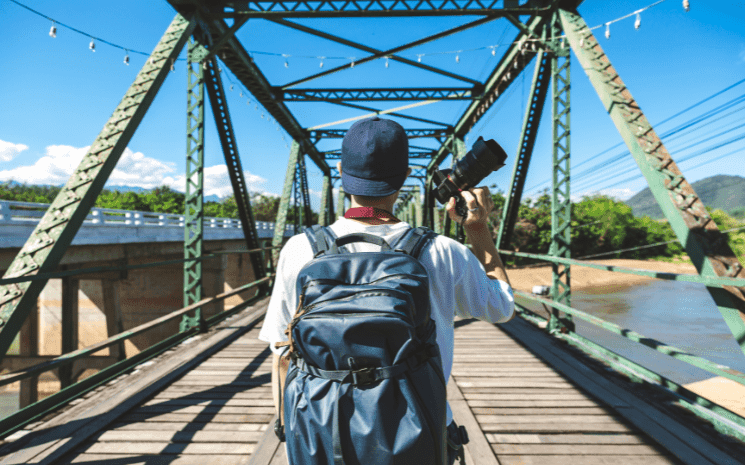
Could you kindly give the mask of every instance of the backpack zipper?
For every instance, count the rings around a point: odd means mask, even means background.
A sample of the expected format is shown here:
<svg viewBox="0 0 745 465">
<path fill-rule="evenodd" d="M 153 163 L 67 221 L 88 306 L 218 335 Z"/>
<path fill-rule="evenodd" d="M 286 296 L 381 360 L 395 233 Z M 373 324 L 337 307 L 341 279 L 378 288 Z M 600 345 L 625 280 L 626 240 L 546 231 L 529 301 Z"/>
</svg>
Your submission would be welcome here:
<svg viewBox="0 0 745 465">
<path fill-rule="evenodd" d="M 318 306 L 332 302 L 338 302 L 351 300 L 360 297 L 380 295 L 387 295 L 399 297 L 404 296 L 406 301 L 412 308 L 414 307 L 413 298 L 408 294 L 401 291 L 387 290 L 377 290 L 373 291 L 364 291 L 353 294 L 349 296 L 333 299 L 325 300 L 321 302 L 314 303 L 304 307 L 303 311 L 306 313 L 310 311 Z"/>
<path fill-rule="evenodd" d="M 397 273 L 395 274 L 386 276 L 367 283 L 354 284 L 336 280 L 322 278 L 320 279 L 310 281 L 303 286 L 302 294 L 304 295 L 306 291 L 309 287 L 318 283 L 325 283 L 332 284 L 334 283 L 342 285 L 370 285 L 378 283 L 403 276 L 406 276 L 419 282 L 424 282 L 421 278 L 410 274 L 402 273 Z"/>
</svg>

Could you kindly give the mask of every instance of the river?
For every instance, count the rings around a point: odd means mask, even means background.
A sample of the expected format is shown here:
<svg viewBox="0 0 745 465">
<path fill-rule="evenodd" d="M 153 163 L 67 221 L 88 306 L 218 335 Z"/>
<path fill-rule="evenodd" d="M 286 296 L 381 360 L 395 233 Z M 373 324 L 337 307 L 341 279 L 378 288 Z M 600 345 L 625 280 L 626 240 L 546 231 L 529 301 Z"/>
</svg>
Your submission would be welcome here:
<svg viewBox="0 0 745 465">
<path fill-rule="evenodd" d="M 602 288 L 574 291 L 571 298 L 571 306 L 628 329 L 723 365 L 745 373 L 745 356 L 738 346 L 706 288 L 701 284 L 673 281 L 651 280 L 646 283 L 608 292 Z M 709 378 L 714 375 L 681 361 L 677 360 L 579 319 L 574 318 L 577 333 L 634 361 L 678 383 L 685 384 Z M 518 302 L 530 308 L 539 308 L 518 296 Z"/>
</svg>

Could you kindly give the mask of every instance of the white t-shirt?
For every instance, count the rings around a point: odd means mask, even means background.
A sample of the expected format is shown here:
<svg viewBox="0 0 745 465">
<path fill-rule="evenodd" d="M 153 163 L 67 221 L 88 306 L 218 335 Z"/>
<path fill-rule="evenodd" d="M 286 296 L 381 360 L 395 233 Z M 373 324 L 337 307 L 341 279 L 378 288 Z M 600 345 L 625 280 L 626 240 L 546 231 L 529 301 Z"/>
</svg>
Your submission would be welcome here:
<svg viewBox="0 0 745 465">
<path fill-rule="evenodd" d="M 441 354 L 445 379 L 449 379 L 453 361 L 454 333 L 454 317 L 475 318 L 493 323 L 500 323 L 510 319 L 514 311 L 514 299 L 511 287 L 505 282 L 488 278 L 481 263 L 464 245 L 444 236 L 437 236 L 420 254 L 419 258 L 429 276 L 429 283 L 431 315 L 436 324 L 437 340 Z M 287 340 L 284 332 L 294 315 L 298 297 L 295 293 L 296 279 L 302 267 L 313 258 L 312 250 L 305 234 L 292 236 L 281 251 L 277 267 L 277 275 L 272 294 L 259 339 L 270 343 L 271 350 L 278 355 L 282 352 L 274 347 L 274 343 Z M 341 217 L 329 227 L 339 237 L 353 233 L 364 232 L 382 237 L 390 244 L 394 244 L 411 226 L 404 222 L 392 224 L 369 225 Z M 355 243 L 345 246 L 347 250 L 372 252 L 380 250 L 380 246 L 364 243 Z M 452 414 L 448 404 L 447 413 L 447 425 L 452 421 Z"/>
</svg>

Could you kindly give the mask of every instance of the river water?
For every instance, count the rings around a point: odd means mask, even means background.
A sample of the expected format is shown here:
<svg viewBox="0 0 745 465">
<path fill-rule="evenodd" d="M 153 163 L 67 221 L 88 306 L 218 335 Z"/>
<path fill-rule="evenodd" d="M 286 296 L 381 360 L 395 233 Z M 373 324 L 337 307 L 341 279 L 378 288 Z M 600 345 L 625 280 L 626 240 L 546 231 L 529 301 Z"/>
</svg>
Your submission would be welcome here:
<svg viewBox="0 0 745 465">
<path fill-rule="evenodd" d="M 618 290 L 607 291 L 602 288 L 572 292 L 572 306 L 610 322 L 723 365 L 745 372 L 745 356 L 740 350 L 705 287 L 698 284 L 672 281 L 652 280 L 647 283 Z M 677 360 L 579 319 L 575 318 L 576 329 L 579 334 L 600 344 L 678 383 L 685 384 L 713 377 L 710 373 Z M 18 410 L 18 392 L 0 392 L 0 418 Z M 540 309 L 535 304 L 518 297 L 518 301 L 529 308 Z"/>
<path fill-rule="evenodd" d="M 609 292 L 601 288 L 572 292 L 571 306 L 628 329 L 741 372 L 745 372 L 745 356 L 740 349 L 705 287 L 696 283 L 656 280 L 652 280 L 647 283 Z M 578 318 L 574 318 L 577 333 L 676 382 L 684 384 L 710 378 L 714 375 L 634 342 Z M 532 309 L 541 308 L 518 296 L 518 302 Z"/>
</svg>

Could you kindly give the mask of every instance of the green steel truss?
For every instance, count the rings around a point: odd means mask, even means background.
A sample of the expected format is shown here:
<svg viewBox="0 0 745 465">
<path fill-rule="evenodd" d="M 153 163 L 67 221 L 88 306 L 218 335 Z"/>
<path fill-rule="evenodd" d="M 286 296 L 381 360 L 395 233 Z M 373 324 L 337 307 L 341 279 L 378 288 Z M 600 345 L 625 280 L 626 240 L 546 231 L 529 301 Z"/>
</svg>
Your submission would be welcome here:
<svg viewBox="0 0 745 465">
<path fill-rule="evenodd" d="M 562 36 L 563 32 L 557 15 L 551 23 L 551 34 L 556 52 L 552 54 L 551 61 L 552 98 L 552 135 L 553 139 L 552 156 L 553 180 L 551 202 L 551 246 L 549 254 L 555 257 L 571 258 L 571 209 L 570 186 L 570 84 L 571 80 L 569 48 Z M 552 263 L 552 297 L 555 302 L 570 306 L 570 265 L 564 264 Z M 570 315 L 561 313 L 553 307 L 548 325 L 549 331 L 573 331 L 574 327 Z"/>
<path fill-rule="evenodd" d="M 216 60 L 213 58 L 204 62 L 206 66 L 205 78 L 207 85 L 207 91 L 216 124 L 223 153 L 232 185 L 238 213 L 248 251 L 260 247 L 257 234 L 256 227 L 251 208 L 250 200 L 238 151 L 236 139 L 227 104 L 218 66 Z M 260 256 L 252 253 L 251 258 L 255 279 L 263 278 L 266 274 L 265 266 Z"/>
<path fill-rule="evenodd" d="M 651 191 L 681 243 L 701 276 L 736 277 L 745 278 L 745 270 L 710 216 L 701 200 L 678 168 L 667 150 L 605 54 L 595 37 L 579 14 L 560 9 L 560 19 L 570 45 L 639 167 L 646 179 Z M 745 287 L 728 286 L 723 288 L 707 287 L 739 346 L 745 353 Z"/>
<path fill-rule="evenodd" d="M 501 249 L 508 248 L 515 225 L 525 184 L 539 125 L 542 115 L 551 75 L 550 70 L 550 59 L 547 53 L 540 53 L 536 62 L 530 91 L 530 95 L 522 127 L 518 152 L 515 158 L 513 171 L 506 203 L 502 215 L 497 241 L 497 247 Z"/>
<path fill-rule="evenodd" d="M 294 193 L 295 213 L 295 232 L 300 231 L 303 226 L 312 226 L 312 216 L 310 202 L 307 174 L 304 157 L 300 157 L 296 166 L 296 173 L 294 187 Z"/>
<path fill-rule="evenodd" d="M 11 264 L 4 277 L 22 277 L 55 271 L 63 255 L 79 229 L 161 86 L 169 71 L 171 65 L 178 56 L 195 26 L 195 21 L 190 21 L 177 14 L 170 25 L 99 135 L 72 175 L 53 202 Z M 4 356 L 31 309 L 35 307 L 38 296 L 46 284 L 46 279 L 16 284 L 0 286 L 0 357 Z"/>
<path fill-rule="evenodd" d="M 208 52 L 191 38 L 188 47 L 187 82 L 187 130 L 184 241 L 184 259 L 200 258 L 203 253 L 203 180 L 204 156 L 204 117 L 205 89 L 202 62 Z M 202 260 L 184 262 L 184 308 L 202 300 Z M 184 314 L 180 330 L 186 330 L 203 322 L 201 308 L 196 308 L 193 317 Z"/>
<path fill-rule="evenodd" d="M 287 217 L 294 186 L 296 181 L 297 164 L 302 156 L 300 152 L 300 145 L 297 141 L 293 141 L 291 147 L 284 184 L 277 217 L 275 223 L 274 235 L 272 245 L 277 247 L 282 245 L 287 222 Z M 276 264 L 279 254 L 279 249 L 273 251 L 274 261 Z"/>
<path fill-rule="evenodd" d="M 378 88 L 356 89 L 352 88 L 330 89 L 302 89 L 292 88 L 283 90 L 278 88 L 276 92 L 277 97 L 284 101 L 304 102 L 323 101 L 327 102 L 340 101 L 412 101 L 436 99 L 441 100 L 473 100 L 481 97 L 481 89 L 476 87 L 472 88 Z"/>
</svg>

